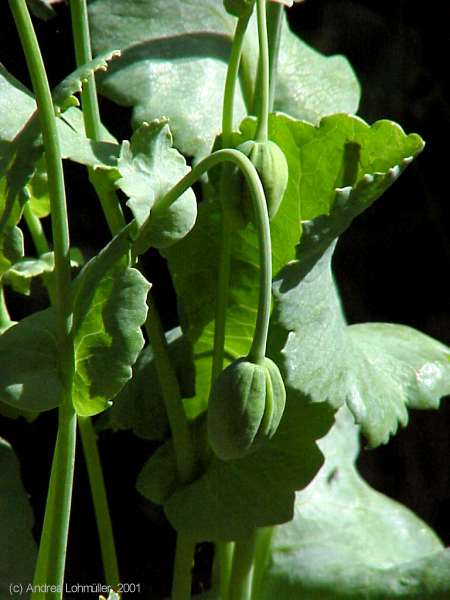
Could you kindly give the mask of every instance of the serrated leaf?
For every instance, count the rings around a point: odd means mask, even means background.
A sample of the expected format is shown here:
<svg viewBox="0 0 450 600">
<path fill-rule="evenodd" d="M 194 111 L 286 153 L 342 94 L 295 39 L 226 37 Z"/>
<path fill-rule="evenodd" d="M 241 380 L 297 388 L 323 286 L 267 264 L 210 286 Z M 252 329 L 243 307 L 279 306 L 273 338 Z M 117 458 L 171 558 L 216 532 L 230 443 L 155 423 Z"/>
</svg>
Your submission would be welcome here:
<svg viewBox="0 0 450 600">
<path fill-rule="evenodd" d="M 132 211 L 138 225 L 141 226 L 150 217 L 145 229 L 145 235 L 141 242 L 143 247 L 153 246 L 158 247 L 165 246 L 187 234 L 194 225 L 197 213 L 196 197 L 190 188 L 168 207 L 163 206 L 163 200 L 167 192 L 185 175 L 190 171 L 183 156 L 172 145 L 172 137 L 166 120 L 162 119 L 142 124 L 134 133 L 130 142 L 124 140 L 117 166 L 120 177 L 115 184 L 129 197 L 127 204 Z"/>
<path fill-rule="evenodd" d="M 358 451 L 357 431 L 348 412 L 342 409 L 337 417 L 335 426 L 319 444 L 326 457 L 325 463 L 316 478 L 307 489 L 297 495 L 294 519 L 289 523 L 275 529 L 270 559 L 257 598 L 287 600 L 298 596 L 308 600 L 364 599 L 391 600 L 396 598 L 430 600 L 443 600 L 450 592 L 450 552 L 444 550 L 437 536 L 415 515 L 405 507 L 375 491 L 362 480 L 353 464 Z"/>
<path fill-rule="evenodd" d="M 34 566 L 37 554 L 37 548 L 32 536 L 33 516 L 29 501 L 21 480 L 19 463 L 11 447 L 4 439 L 0 438 L 0 471 L 2 475 L 0 479 L 0 595 L 4 598 L 18 598 L 22 595 L 18 593 L 11 593 L 11 583 L 22 585 L 22 589 L 32 581 Z"/>
<path fill-rule="evenodd" d="M 154 353 L 151 346 L 147 346 L 140 354 L 133 368 L 133 373 L 132 377 L 115 399 L 113 407 L 105 413 L 101 428 L 124 429 L 132 429 L 135 435 L 145 439 L 161 441 L 168 437 L 169 431 L 166 409 L 163 401 L 154 358 Z M 192 349 L 188 341 L 182 334 L 181 329 L 177 327 L 166 334 L 169 354 L 177 375 L 183 397 L 191 396 L 194 392 L 194 376 Z"/>
<path fill-rule="evenodd" d="M 222 0 L 207 0 L 198 4 L 177 0 L 169 4 L 163 0 L 143 4 L 137 1 L 98 0 L 89 7 L 93 44 L 97 52 L 114 46 L 123 50 L 122 56 L 103 80 L 103 91 L 117 103 L 134 107 L 134 125 L 163 116 L 169 117 L 176 146 L 185 154 L 197 156 L 208 153 L 214 139 L 221 129 L 220 119 L 227 62 L 236 20 L 224 10 Z M 278 107 L 300 118 L 307 118 L 315 123 L 324 115 L 340 111 L 353 112 L 357 109 L 359 98 L 359 87 L 353 72 L 343 57 L 325 57 L 310 48 L 291 33 L 284 22 L 277 79 L 279 92 L 276 102 Z M 244 102 L 251 106 L 257 71 L 258 45 L 256 22 L 252 20 L 244 47 L 241 70 L 241 92 L 237 90 L 235 105 L 236 124 L 245 114 Z"/>
<path fill-rule="evenodd" d="M 86 265 L 73 284 L 74 304 L 73 326 L 76 367 L 73 389 L 73 402 L 78 413 L 84 416 L 93 415 L 105 409 L 131 376 L 131 368 L 144 344 L 140 328 L 145 320 L 147 308 L 146 301 L 149 284 L 137 270 L 128 267 L 127 254 L 132 244 L 129 226 L 117 236 L 93 259 Z M 56 322 L 53 307 L 27 317 L 0 336 L 0 400 L 17 408 L 37 412 L 57 407 L 63 399 L 63 388 L 59 373 L 60 352 L 56 334 Z"/>
<path fill-rule="evenodd" d="M 294 490 L 303 488 L 315 474 L 322 461 L 321 455 L 315 443 L 329 428 L 332 421 L 332 411 L 324 405 L 311 405 L 297 397 L 294 401 L 288 394 L 288 403 L 281 423 L 275 436 L 259 450 L 244 458 L 224 462 L 213 456 L 204 474 L 191 484 L 179 487 L 173 467 L 174 463 L 170 448 L 162 448 L 151 458 L 139 476 L 138 489 L 155 500 L 164 500 L 164 509 L 169 520 L 174 528 L 196 539 L 217 541 L 246 538 L 254 528 L 287 521 L 292 518 Z"/>
<path fill-rule="evenodd" d="M 450 351 L 446 346 L 411 328 L 399 325 L 373 323 L 347 326 L 344 320 L 331 273 L 331 258 L 334 247 L 330 247 L 305 278 L 302 260 L 294 261 L 280 273 L 274 284 L 276 303 L 272 319 L 273 351 L 279 343 L 278 362 L 282 364 L 287 385 L 309 396 L 316 402 L 329 401 L 334 407 L 346 402 L 372 447 L 387 442 L 389 435 L 396 431 L 399 423 L 405 425 L 407 421 L 407 408 L 437 408 L 440 397 L 450 393 Z"/>
</svg>

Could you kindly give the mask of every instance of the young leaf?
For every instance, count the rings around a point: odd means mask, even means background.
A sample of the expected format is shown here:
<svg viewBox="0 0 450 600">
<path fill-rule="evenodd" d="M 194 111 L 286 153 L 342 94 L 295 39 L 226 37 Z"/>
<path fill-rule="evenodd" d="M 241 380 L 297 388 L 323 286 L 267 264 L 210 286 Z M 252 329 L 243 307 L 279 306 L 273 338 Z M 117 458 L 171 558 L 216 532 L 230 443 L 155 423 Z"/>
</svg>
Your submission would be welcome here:
<svg viewBox="0 0 450 600">
<path fill-rule="evenodd" d="M 115 0 L 98 0 L 90 5 L 90 15 L 93 44 L 96 51 L 103 51 L 114 46 L 123 50 L 121 58 L 112 65 L 111 70 L 103 80 L 103 92 L 117 103 L 134 107 L 134 125 L 166 115 L 170 120 L 175 144 L 184 154 L 198 156 L 208 153 L 215 137 L 221 130 L 220 120 L 227 62 L 236 19 L 227 14 L 220 0 L 206 0 L 196 5 L 194 10 L 190 4 L 182 0 L 174 0 L 168 4 L 165 0 L 143 3 L 136 0 L 124 0 L 118 12 Z M 315 123 L 324 115 L 340 111 L 354 113 L 359 103 L 359 86 L 347 61 L 341 57 L 325 57 L 310 48 L 291 33 L 284 22 L 277 79 L 280 92 L 275 102 L 278 109 L 293 111 L 295 117 L 308 119 Z M 244 47 L 241 69 L 241 91 L 237 90 L 235 105 L 236 123 L 245 115 L 244 98 L 250 111 L 256 78 L 259 52 L 256 22 L 252 20 Z"/>
<path fill-rule="evenodd" d="M 419 598 L 423 600 L 444 600 L 450 592 L 450 552 L 444 549 L 436 535 L 416 516 L 405 507 L 375 491 L 363 481 L 356 470 L 354 463 L 358 450 L 357 430 L 348 412 L 343 408 L 337 415 L 335 426 L 319 444 L 326 457 L 324 466 L 309 487 L 297 495 L 294 518 L 291 522 L 276 528 L 269 562 L 257 596 L 263 600 L 275 598 L 286 600 L 300 596 L 306 600 L 329 600 L 371 597 L 384 600 Z"/>
<path fill-rule="evenodd" d="M 168 437 L 169 429 L 166 410 L 162 396 L 154 359 L 154 353 L 151 346 L 147 346 L 140 354 L 133 368 L 133 373 L 132 377 L 115 399 L 114 404 L 104 415 L 101 428 L 124 429 L 132 429 L 135 435 L 145 439 L 161 441 Z M 192 348 L 188 341 L 182 334 L 181 329 L 177 327 L 166 334 L 170 356 L 175 369 L 183 397 L 188 397 L 194 394 L 194 374 Z"/>
<path fill-rule="evenodd" d="M 141 226 L 151 214 L 150 222 L 151 226 L 145 241 L 149 245 L 156 247 L 164 247 L 170 245 L 179 238 L 187 234 L 194 225 L 197 213 L 196 197 L 190 188 L 168 207 L 163 206 L 162 202 L 166 193 L 190 170 L 181 154 L 172 147 L 172 138 L 167 120 L 162 119 L 142 124 L 133 135 L 130 142 L 124 140 L 117 167 L 120 177 L 116 183 L 129 198 L 127 204 L 132 211 L 138 225 Z"/>
<path fill-rule="evenodd" d="M 18 461 L 11 447 L 4 439 L 0 438 L 0 470 L 1 474 L 0 483 L 0 597 L 5 598 L 19 598 L 20 594 L 11 594 L 11 583 L 22 584 L 23 589 L 32 581 L 34 566 L 37 554 L 36 545 L 32 537 L 33 517 L 30 505 L 20 477 L 20 469 Z"/>
<path fill-rule="evenodd" d="M 305 278 L 301 259 L 290 264 L 281 271 L 274 284 L 276 303 L 272 319 L 272 351 L 278 344 L 279 352 L 277 359 L 283 365 L 287 385 L 308 395 L 316 402 L 329 401 L 334 407 L 346 402 L 372 447 L 387 442 L 389 435 L 395 432 L 399 422 L 405 426 L 407 419 L 407 408 L 437 408 L 440 397 L 450 393 L 450 351 L 446 346 L 406 326 L 376 323 L 346 326 L 335 289 L 330 266 L 334 247 L 330 247 Z"/>
<path fill-rule="evenodd" d="M 139 476 L 138 489 L 154 501 L 164 501 L 164 510 L 173 527 L 179 531 L 203 540 L 220 540 L 245 539 L 254 528 L 287 521 L 292 518 L 292 508 L 295 490 L 303 488 L 314 476 L 323 459 L 314 442 L 330 428 L 333 413 L 325 404 L 319 405 L 308 404 L 304 399 L 288 397 L 287 404 L 283 418 L 275 436 L 260 449 L 243 458 L 224 462 L 213 456 L 204 474 L 191 484 L 179 487 L 170 447 L 162 447 L 149 461 Z"/>
</svg>

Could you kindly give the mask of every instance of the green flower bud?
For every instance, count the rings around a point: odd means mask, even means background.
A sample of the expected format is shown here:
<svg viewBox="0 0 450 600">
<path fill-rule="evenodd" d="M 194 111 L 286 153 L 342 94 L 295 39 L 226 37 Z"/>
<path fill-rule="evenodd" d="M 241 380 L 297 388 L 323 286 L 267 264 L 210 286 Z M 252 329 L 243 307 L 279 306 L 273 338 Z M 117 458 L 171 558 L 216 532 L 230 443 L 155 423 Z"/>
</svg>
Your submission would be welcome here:
<svg viewBox="0 0 450 600">
<path fill-rule="evenodd" d="M 251 15 L 256 0 L 224 0 L 224 6 L 227 12 L 237 17 L 243 17 Z"/>
<path fill-rule="evenodd" d="M 221 373 L 214 384 L 208 409 L 208 434 L 210 443 L 215 454 L 224 461 L 239 458 L 258 449 L 264 442 L 272 437 L 277 429 L 284 411 L 286 394 L 284 384 L 279 370 L 276 364 L 266 357 L 258 364 L 252 362 L 245 356 L 233 362 Z"/>
<path fill-rule="evenodd" d="M 287 187 L 288 181 L 288 168 L 287 161 L 283 152 L 275 142 L 269 140 L 265 143 L 250 141 L 245 142 L 237 148 L 249 158 L 259 174 L 266 198 L 269 217 L 270 220 L 276 215 Z M 247 218 L 252 220 L 253 210 L 249 191 L 246 186 L 243 195 L 243 210 L 247 214 Z"/>
</svg>

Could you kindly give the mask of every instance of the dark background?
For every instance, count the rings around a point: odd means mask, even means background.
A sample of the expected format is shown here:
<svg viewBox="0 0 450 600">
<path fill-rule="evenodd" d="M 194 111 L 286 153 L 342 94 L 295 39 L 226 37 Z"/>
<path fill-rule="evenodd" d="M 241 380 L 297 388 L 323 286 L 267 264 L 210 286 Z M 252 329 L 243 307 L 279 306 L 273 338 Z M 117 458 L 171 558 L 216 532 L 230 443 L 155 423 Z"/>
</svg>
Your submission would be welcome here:
<svg viewBox="0 0 450 600">
<path fill-rule="evenodd" d="M 450 117 L 448 66 L 440 61 L 448 55 L 450 5 L 436 0 L 414 5 L 408 1 L 309 0 L 289 11 L 291 24 L 307 42 L 326 54 L 343 53 L 349 58 L 362 84 L 363 95 L 359 114 L 370 123 L 382 117 L 398 121 L 408 133 L 416 131 L 428 142 L 425 151 L 392 188 L 344 235 L 339 243 L 334 264 L 349 322 L 380 321 L 406 323 L 450 345 L 449 285 L 450 259 L 450 216 L 447 181 L 447 160 Z M 447 518 L 450 505 L 450 404 L 443 401 L 440 412 L 410 412 L 410 424 L 385 447 L 362 453 L 358 464 L 366 479 L 377 489 L 409 506 L 434 528 L 446 544 L 450 545 L 450 526 Z M 101 434 L 100 449 L 105 458 L 105 469 L 123 581 L 142 583 L 148 597 L 158 598 L 169 591 L 174 536 L 159 509 L 150 505 L 134 491 L 134 479 L 153 446 L 125 432 Z M 0 418 L 0 434 L 12 443 L 21 461 L 24 482 L 36 513 L 36 535 L 40 530 L 56 428 L 56 415 L 47 413 L 32 424 Z M 95 530 L 83 460 L 80 454 L 76 472 L 73 513 L 68 556 L 68 581 L 76 583 L 90 583 L 102 580 Z M 69 194 L 72 240 L 88 254 L 106 243 L 108 234 L 93 194 L 86 193 L 84 169 L 71 164 L 66 170 Z M 53 86 L 72 70 L 74 65 L 68 8 L 59 4 L 55 20 L 35 23 Z M 29 81 L 5 1 L 0 7 L 0 61 L 25 84 Z M 175 324 L 173 294 L 163 262 L 154 255 L 152 265 L 153 287 L 167 327 Z M 119 139 L 129 137 L 129 113 L 102 99 L 101 110 L 106 123 Z M 32 300 L 10 294 L 13 317 L 18 318 L 45 305 L 39 293 Z M 201 586 L 208 568 L 209 547 L 201 546 L 197 563 L 197 589 Z"/>
</svg>

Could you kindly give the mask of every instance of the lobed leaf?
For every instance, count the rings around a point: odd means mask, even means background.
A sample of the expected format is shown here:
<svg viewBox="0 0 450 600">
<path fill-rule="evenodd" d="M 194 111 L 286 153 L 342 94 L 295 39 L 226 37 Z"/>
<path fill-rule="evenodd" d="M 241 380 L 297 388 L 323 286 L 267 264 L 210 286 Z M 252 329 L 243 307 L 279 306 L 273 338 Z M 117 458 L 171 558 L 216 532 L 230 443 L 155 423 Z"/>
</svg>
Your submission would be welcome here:
<svg viewBox="0 0 450 600">
<path fill-rule="evenodd" d="M 275 529 L 269 561 L 259 589 L 258 598 L 268 600 L 276 597 L 282 600 L 301 596 L 306 600 L 364 599 L 385 600 L 401 599 L 442 600 L 450 593 L 450 552 L 444 549 L 436 535 L 415 515 L 405 507 L 375 491 L 362 480 L 355 468 L 354 461 L 358 452 L 357 430 L 347 410 L 343 409 L 337 415 L 335 426 L 319 444 L 326 457 L 324 466 L 309 487 L 297 495 L 294 520 Z"/>
<path fill-rule="evenodd" d="M 284 268 L 276 279 L 274 285 L 276 304 L 272 319 L 272 348 L 283 368 L 287 385 L 307 395 L 315 402 L 327 401 L 336 407 L 346 402 L 371 447 L 387 442 L 390 434 L 395 433 L 399 423 L 407 424 L 407 408 L 437 408 L 440 397 L 450 393 L 450 350 L 442 344 L 406 326 L 377 323 L 371 323 L 347 326 L 344 319 L 333 281 L 331 269 L 332 246 L 305 277 L 299 244 L 299 259 Z"/>
<path fill-rule="evenodd" d="M 194 225 L 197 213 L 196 197 L 190 188 L 172 204 L 166 207 L 163 202 L 166 194 L 180 179 L 190 171 L 183 156 L 172 145 L 172 137 L 166 119 L 159 119 L 149 124 L 144 122 L 135 132 L 130 141 L 123 141 L 117 167 L 120 177 L 115 184 L 129 197 L 127 204 L 130 208 L 139 227 L 146 221 L 144 246 L 164 247 L 173 243 L 181 236 L 186 235 Z"/>
</svg>

